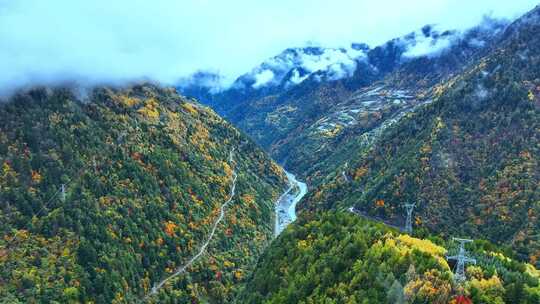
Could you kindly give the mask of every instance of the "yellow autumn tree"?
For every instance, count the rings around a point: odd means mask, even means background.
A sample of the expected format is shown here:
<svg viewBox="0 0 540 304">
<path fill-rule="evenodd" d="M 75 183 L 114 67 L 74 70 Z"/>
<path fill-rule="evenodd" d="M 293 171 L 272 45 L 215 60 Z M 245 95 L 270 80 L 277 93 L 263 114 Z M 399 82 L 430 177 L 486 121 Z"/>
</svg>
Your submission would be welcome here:
<svg viewBox="0 0 540 304">
<path fill-rule="evenodd" d="M 407 283 L 404 289 L 405 296 L 409 302 L 416 302 L 415 299 L 420 303 L 428 303 L 447 304 L 451 296 L 452 287 L 449 281 L 444 279 L 439 271 L 434 269 L 431 269 L 423 274 L 423 275 Z"/>
<path fill-rule="evenodd" d="M 504 303 L 503 299 L 505 290 L 500 279 L 495 275 L 488 279 L 479 279 L 473 278 L 469 283 L 467 288 L 471 291 L 478 294 L 489 303 L 500 304 Z"/>
<path fill-rule="evenodd" d="M 242 195 L 242 201 L 244 202 L 249 206 L 254 205 L 255 201 L 255 199 L 253 195 L 251 194 L 245 193 L 247 194 Z"/>
<path fill-rule="evenodd" d="M 158 103 L 156 99 L 154 98 L 149 98 L 143 107 L 137 110 L 138 113 L 151 120 L 156 120 L 158 119 L 160 114 L 158 108 Z"/>
</svg>

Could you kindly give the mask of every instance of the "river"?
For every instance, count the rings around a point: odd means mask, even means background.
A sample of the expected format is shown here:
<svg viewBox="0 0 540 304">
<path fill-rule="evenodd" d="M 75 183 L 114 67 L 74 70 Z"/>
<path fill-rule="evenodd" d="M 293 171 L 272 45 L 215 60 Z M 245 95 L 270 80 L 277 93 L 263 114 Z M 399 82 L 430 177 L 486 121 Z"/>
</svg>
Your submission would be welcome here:
<svg viewBox="0 0 540 304">
<path fill-rule="evenodd" d="M 307 184 L 299 181 L 296 179 L 295 175 L 289 172 L 285 171 L 289 184 L 289 188 L 282 195 L 278 200 L 275 207 L 276 216 L 275 229 L 275 236 L 279 235 L 287 226 L 287 225 L 296 220 L 296 206 L 299 201 L 304 197 L 307 192 Z"/>
</svg>

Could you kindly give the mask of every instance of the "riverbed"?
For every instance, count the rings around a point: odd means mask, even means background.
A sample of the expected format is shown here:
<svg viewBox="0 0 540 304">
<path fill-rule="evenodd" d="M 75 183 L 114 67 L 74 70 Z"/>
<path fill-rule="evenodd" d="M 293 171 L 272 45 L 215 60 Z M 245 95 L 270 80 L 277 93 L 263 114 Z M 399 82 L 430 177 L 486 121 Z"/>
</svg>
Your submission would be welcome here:
<svg viewBox="0 0 540 304">
<path fill-rule="evenodd" d="M 306 195 L 307 191 L 307 184 L 303 182 L 297 180 L 295 175 L 289 172 L 285 171 L 289 183 L 289 187 L 282 195 L 278 200 L 275 207 L 276 216 L 275 231 L 275 236 L 279 235 L 289 224 L 296 220 L 296 206 L 299 201 Z"/>
</svg>

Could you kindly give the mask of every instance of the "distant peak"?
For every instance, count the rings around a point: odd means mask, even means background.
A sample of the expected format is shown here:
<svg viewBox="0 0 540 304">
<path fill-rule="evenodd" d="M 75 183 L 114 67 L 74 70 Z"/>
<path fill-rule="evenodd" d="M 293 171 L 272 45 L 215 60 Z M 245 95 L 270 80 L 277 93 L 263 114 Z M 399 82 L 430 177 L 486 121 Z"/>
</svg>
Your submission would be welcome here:
<svg viewBox="0 0 540 304">
<path fill-rule="evenodd" d="M 352 42 L 351 47 L 353 50 L 363 51 L 367 52 L 370 48 L 368 44 L 364 43 L 353 43 Z"/>
<path fill-rule="evenodd" d="M 421 30 L 425 37 L 429 37 L 431 34 L 433 27 L 433 25 L 425 25 Z"/>
</svg>

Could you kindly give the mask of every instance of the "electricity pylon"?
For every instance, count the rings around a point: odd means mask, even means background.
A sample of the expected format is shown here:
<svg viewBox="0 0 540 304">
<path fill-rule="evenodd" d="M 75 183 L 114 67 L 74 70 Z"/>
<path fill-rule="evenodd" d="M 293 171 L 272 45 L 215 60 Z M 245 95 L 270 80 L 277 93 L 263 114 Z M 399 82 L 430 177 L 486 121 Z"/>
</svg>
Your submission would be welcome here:
<svg viewBox="0 0 540 304">
<path fill-rule="evenodd" d="M 453 240 L 459 242 L 460 246 L 458 254 L 453 256 L 447 256 L 447 260 L 456 260 L 457 262 L 454 278 L 456 282 L 462 282 L 466 280 L 465 267 L 466 263 L 471 263 L 476 265 L 476 259 L 468 257 L 465 248 L 465 243 L 470 243 L 473 241 L 469 239 L 453 238 Z"/>
<path fill-rule="evenodd" d="M 406 203 L 405 206 L 407 214 L 407 217 L 404 231 L 407 233 L 412 234 L 413 229 L 412 226 L 412 213 L 415 206 L 415 203 L 409 204 L 411 203 Z"/>
<path fill-rule="evenodd" d="M 66 199 L 66 195 L 65 184 L 62 184 L 61 187 L 61 192 L 60 196 L 61 194 L 60 198 L 63 203 Z"/>
</svg>

